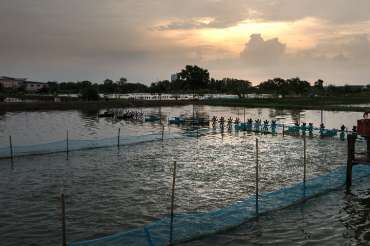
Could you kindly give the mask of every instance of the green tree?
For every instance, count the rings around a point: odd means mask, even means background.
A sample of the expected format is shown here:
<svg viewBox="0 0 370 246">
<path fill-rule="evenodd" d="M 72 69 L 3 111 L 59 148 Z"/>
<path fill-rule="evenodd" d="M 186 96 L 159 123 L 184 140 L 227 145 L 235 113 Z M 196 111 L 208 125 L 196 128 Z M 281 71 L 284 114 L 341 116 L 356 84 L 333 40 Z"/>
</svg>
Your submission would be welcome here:
<svg viewBox="0 0 370 246">
<path fill-rule="evenodd" d="M 289 93 L 290 92 L 296 95 L 305 95 L 309 92 L 311 87 L 308 81 L 299 80 L 301 79 L 297 77 L 296 78 L 292 78 L 287 80 L 287 85 L 289 89 Z"/>
<path fill-rule="evenodd" d="M 324 93 L 324 81 L 322 79 L 318 79 L 315 83 L 314 81 L 314 85 L 313 88 L 315 93 L 321 95 Z"/>
<path fill-rule="evenodd" d="M 240 98 L 245 98 L 245 95 L 248 93 L 251 86 L 251 82 L 244 80 L 235 79 L 231 78 L 225 78 L 222 80 L 223 84 L 222 87 L 224 87 L 226 92 L 229 93 L 240 96 L 238 97 Z"/>
<path fill-rule="evenodd" d="M 193 91 L 193 96 L 195 92 L 195 90 L 203 89 L 207 88 L 209 82 L 210 76 L 208 70 L 206 69 L 201 68 L 195 65 L 194 66 L 188 65 L 178 74 L 179 81 L 180 80 L 185 81 L 188 87 Z"/>
<path fill-rule="evenodd" d="M 91 86 L 90 87 L 86 87 L 81 90 L 80 93 L 80 98 L 84 100 L 91 101 L 95 101 L 99 100 L 100 97 L 97 89 Z"/>
<path fill-rule="evenodd" d="M 101 86 L 102 92 L 107 93 L 114 93 L 116 88 L 116 84 L 112 81 L 114 80 L 109 79 L 105 79 L 103 83 L 103 84 L 102 88 Z"/>
<path fill-rule="evenodd" d="M 284 97 L 289 94 L 289 87 L 287 81 L 281 78 L 273 78 L 275 79 L 270 79 L 259 84 L 258 88 L 260 92 L 270 93 L 280 95 Z"/>
</svg>

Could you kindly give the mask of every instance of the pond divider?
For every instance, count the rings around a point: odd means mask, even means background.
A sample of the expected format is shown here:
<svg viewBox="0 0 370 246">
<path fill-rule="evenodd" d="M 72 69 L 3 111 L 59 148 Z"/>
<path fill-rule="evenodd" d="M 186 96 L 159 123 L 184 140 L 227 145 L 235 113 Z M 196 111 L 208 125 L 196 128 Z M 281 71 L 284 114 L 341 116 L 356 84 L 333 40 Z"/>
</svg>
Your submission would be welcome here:
<svg viewBox="0 0 370 246">
<path fill-rule="evenodd" d="M 113 235 L 91 240 L 66 244 L 70 246 L 104 246 L 137 245 L 162 246 L 188 242 L 206 236 L 226 231 L 237 227 L 246 222 L 258 219 L 262 215 L 276 210 L 281 209 L 304 202 L 311 198 L 324 194 L 330 191 L 342 189 L 346 183 L 346 170 L 345 166 L 338 167 L 320 175 L 309 178 L 306 177 L 307 167 L 307 146 L 306 139 L 304 136 L 303 141 L 303 163 L 302 177 L 297 183 L 281 187 L 277 190 L 261 193 L 259 189 L 260 184 L 260 152 L 259 139 L 256 139 L 255 146 L 255 186 L 254 194 L 248 196 L 240 200 L 225 207 L 205 212 L 187 212 L 175 213 L 176 194 L 177 164 L 173 162 L 170 209 L 169 216 L 167 216 L 137 229 L 118 233 Z M 359 164 L 354 167 L 351 173 L 354 179 L 358 179 L 370 176 L 370 167 L 368 166 Z M 320 163 L 326 165 L 329 163 Z"/>
<path fill-rule="evenodd" d="M 27 145 L 15 145 L 12 136 L 9 136 L 9 145 L 6 147 L 0 147 L 0 159 L 10 159 L 12 160 L 16 157 L 24 156 L 41 155 L 57 153 L 66 153 L 66 157 L 68 160 L 70 152 L 78 150 L 82 150 L 98 148 L 110 147 L 142 143 L 153 141 L 162 141 L 172 139 L 188 137 L 194 137 L 198 134 L 195 130 L 186 132 L 187 133 L 166 132 L 163 124 L 159 132 L 149 133 L 141 135 L 121 136 L 121 129 L 119 128 L 116 136 L 112 137 L 95 139 L 71 139 L 69 130 L 66 130 L 66 134 L 64 140 L 41 144 Z"/>
<path fill-rule="evenodd" d="M 202 133 L 206 133 L 215 132 L 216 128 L 201 128 L 197 127 L 191 130 L 187 129 L 182 133 L 169 133 L 165 134 L 165 125 L 161 124 L 161 128 L 158 132 L 135 136 L 129 136 L 121 137 L 121 128 L 118 128 L 118 132 L 116 137 L 112 137 L 97 139 L 70 139 L 68 128 L 67 131 L 65 140 L 45 143 L 44 144 L 24 145 L 14 145 L 14 139 L 9 135 L 9 147 L 0 147 L 0 159 L 14 159 L 14 157 L 21 156 L 58 153 L 59 152 L 66 152 L 68 160 L 69 152 L 78 150 L 107 147 L 118 146 L 135 143 L 140 143 L 150 141 L 162 140 L 190 136 L 198 138 Z M 302 135 L 300 135 L 300 128 L 289 126 L 287 131 L 285 124 L 277 124 L 275 129 L 270 131 L 266 131 L 262 129 L 257 128 L 253 130 L 253 125 L 249 126 L 250 128 L 246 129 L 246 125 L 236 127 L 234 132 L 244 132 L 260 134 L 271 134 L 275 136 L 281 134 L 282 136 L 289 135 L 296 137 L 305 137 L 307 133 L 302 131 Z M 347 131 L 341 133 L 340 141 L 345 141 L 344 133 L 350 134 L 351 132 Z M 318 131 L 321 135 L 322 131 L 318 128 L 314 128 L 313 131 Z M 357 137 L 357 141 L 364 141 L 361 137 Z M 310 133 L 310 138 L 318 136 Z M 338 137 L 332 136 L 331 138 L 340 140 Z M 222 128 L 220 134 L 225 132 Z M 325 137 L 318 135 L 322 138 L 328 138 L 330 137 Z M 268 125 L 267 127 L 272 127 Z"/>
</svg>

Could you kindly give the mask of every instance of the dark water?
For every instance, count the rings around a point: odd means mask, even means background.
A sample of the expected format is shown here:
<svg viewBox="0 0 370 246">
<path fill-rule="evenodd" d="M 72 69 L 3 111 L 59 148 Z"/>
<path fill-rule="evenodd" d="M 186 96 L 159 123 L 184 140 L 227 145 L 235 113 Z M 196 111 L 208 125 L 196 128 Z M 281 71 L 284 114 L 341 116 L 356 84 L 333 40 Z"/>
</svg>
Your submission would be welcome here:
<svg viewBox="0 0 370 246">
<path fill-rule="evenodd" d="M 16 158 L 12 165 L 9 160 L 0 160 L 0 245 L 61 245 L 60 197 L 61 190 L 66 194 L 67 236 L 69 242 L 90 239 L 138 227 L 161 218 L 169 213 L 172 163 L 178 161 L 178 174 L 176 194 L 176 212 L 208 211 L 228 205 L 253 194 L 255 169 L 255 138 L 260 139 L 260 164 L 261 192 L 272 191 L 303 180 L 303 140 L 299 137 L 261 135 L 238 133 L 210 133 L 202 136 L 144 143 L 135 145 L 71 152 L 68 161 L 64 153 Z M 247 224 L 235 230 L 188 244 L 193 245 L 262 245 L 267 244 L 294 245 L 299 244 L 312 245 L 352 245 L 369 243 L 369 204 L 370 182 L 366 178 L 354 185 L 353 195 L 345 195 L 343 191 L 333 192 L 310 201 L 305 204 L 266 215 L 257 223 Z M 147 123 L 138 125 L 131 122 L 112 122 L 106 119 L 96 119 L 94 114 L 86 118 L 76 111 L 46 113 L 24 113 L 6 114 L 1 123 L 3 140 L 11 132 L 19 142 L 36 143 L 39 137 L 44 141 L 64 136 L 64 130 L 67 126 L 75 136 L 87 138 L 105 136 L 114 133 L 119 126 L 128 134 L 132 132 L 137 135 L 157 130 L 160 125 Z M 345 143 L 335 139 L 315 139 L 308 139 L 308 151 L 307 173 L 308 178 L 323 174 L 345 164 Z M 287 123 L 295 119 L 290 113 L 280 114 L 270 109 L 249 109 L 248 114 L 252 117 L 270 118 L 272 114 Z M 329 121 L 333 126 L 342 121 L 352 125 L 356 118 L 350 113 L 333 113 Z M 240 110 L 232 108 L 212 107 L 209 115 L 237 115 Z M 162 109 L 169 116 L 185 112 L 191 115 L 192 107 Z M 308 117 L 319 116 L 321 112 L 302 112 L 301 117 Z"/>
<path fill-rule="evenodd" d="M 370 245 L 370 198 L 369 177 L 356 181 L 350 194 L 346 194 L 343 190 L 332 192 L 310 200 L 303 204 L 282 210 L 273 212 L 267 215 L 261 216 L 258 222 L 250 222 L 230 231 L 212 236 L 186 244 L 199 246 L 208 245 L 316 245 Z"/>
</svg>

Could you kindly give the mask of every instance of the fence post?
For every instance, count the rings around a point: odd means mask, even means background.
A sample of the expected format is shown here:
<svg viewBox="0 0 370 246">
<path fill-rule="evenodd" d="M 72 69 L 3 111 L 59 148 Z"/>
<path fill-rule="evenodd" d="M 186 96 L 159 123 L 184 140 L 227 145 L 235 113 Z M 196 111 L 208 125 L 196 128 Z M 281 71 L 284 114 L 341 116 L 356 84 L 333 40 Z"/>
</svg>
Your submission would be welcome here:
<svg viewBox="0 0 370 246">
<path fill-rule="evenodd" d="M 117 147 L 120 147 L 120 128 L 118 128 L 117 142 Z"/>
<path fill-rule="evenodd" d="M 67 160 L 69 156 L 69 132 L 67 128 L 66 137 L 66 146 Z"/>
<path fill-rule="evenodd" d="M 162 124 L 162 142 L 164 139 L 164 128 L 165 130 L 164 124 Z"/>
<path fill-rule="evenodd" d="M 366 141 L 367 143 L 367 162 L 369 162 L 370 164 L 370 138 L 368 137 Z"/>
<path fill-rule="evenodd" d="M 174 214 L 174 210 L 175 192 L 176 174 L 176 169 L 177 165 L 175 160 L 173 167 L 173 177 L 172 186 L 171 203 L 171 211 L 170 228 L 170 235 L 169 244 L 172 245 L 173 245 L 173 230 Z"/>
<path fill-rule="evenodd" d="M 246 119 L 246 117 L 245 106 L 244 108 L 244 122 L 243 122 L 245 126 Z"/>
<path fill-rule="evenodd" d="M 11 161 L 13 161 L 14 157 L 13 146 L 12 142 L 12 138 L 13 137 L 9 136 L 9 140 L 10 154 Z"/>
<path fill-rule="evenodd" d="M 303 159 L 304 163 L 304 167 L 303 180 L 304 184 L 306 184 L 306 169 L 307 155 L 306 150 L 307 148 L 306 137 L 305 134 L 303 138 L 304 142 L 304 161 Z"/>
<path fill-rule="evenodd" d="M 355 147 L 355 139 L 354 135 L 350 134 L 348 135 L 347 136 L 347 160 L 346 179 L 346 188 L 349 189 L 352 184 L 352 168 L 354 159 Z"/>
<path fill-rule="evenodd" d="M 256 184 L 256 188 L 255 193 L 256 191 L 255 197 L 256 195 L 256 216 L 258 219 L 259 215 L 259 142 L 257 138 L 256 139 L 256 171 L 256 175 L 255 180 Z"/>
<path fill-rule="evenodd" d="M 284 138 L 285 135 L 285 125 L 283 123 L 283 131 L 282 132 Z"/>
<path fill-rule="evenodd" d="M 62 246 L 66 246 L 67 245 L 66 238 L 66 227 L 65 210 L 65 204 L 64 193 L 61 193 L 61 204 L 62 212 L 61 210 L 62 214 Z"/>
</svg>

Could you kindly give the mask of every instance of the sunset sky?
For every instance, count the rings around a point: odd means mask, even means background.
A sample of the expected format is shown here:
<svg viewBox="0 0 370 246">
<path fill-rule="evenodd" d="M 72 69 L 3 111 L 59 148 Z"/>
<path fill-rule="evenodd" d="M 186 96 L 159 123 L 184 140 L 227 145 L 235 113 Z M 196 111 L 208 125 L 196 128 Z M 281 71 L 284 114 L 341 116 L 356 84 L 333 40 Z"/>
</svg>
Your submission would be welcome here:
<svg viewBox="0 0 370 246">
<path fill-rule="evenodd" d="M 130 82 L 142 82 L 148 84 L 153 81 L 169 79 L 171 74 L 179 71 L 187 64 L 196 64 L 208 69 L 213 77 L 220 79 L 224 77 L 247 79 L 255 83 L 274 77 L 282 77 L 287 78 L 297 76 L 312 82 L 320 77 L 330 84 L 370 84 L 370 0 L 189 0 L 185 1 L 173 0 L 0 0 L 0 75 L 27 77 L 32 80 L 47 81 L 90 80 L 96 82 L 109 78 L 116 80 L 122 76 L 127 77 Z"/>
</svg>

